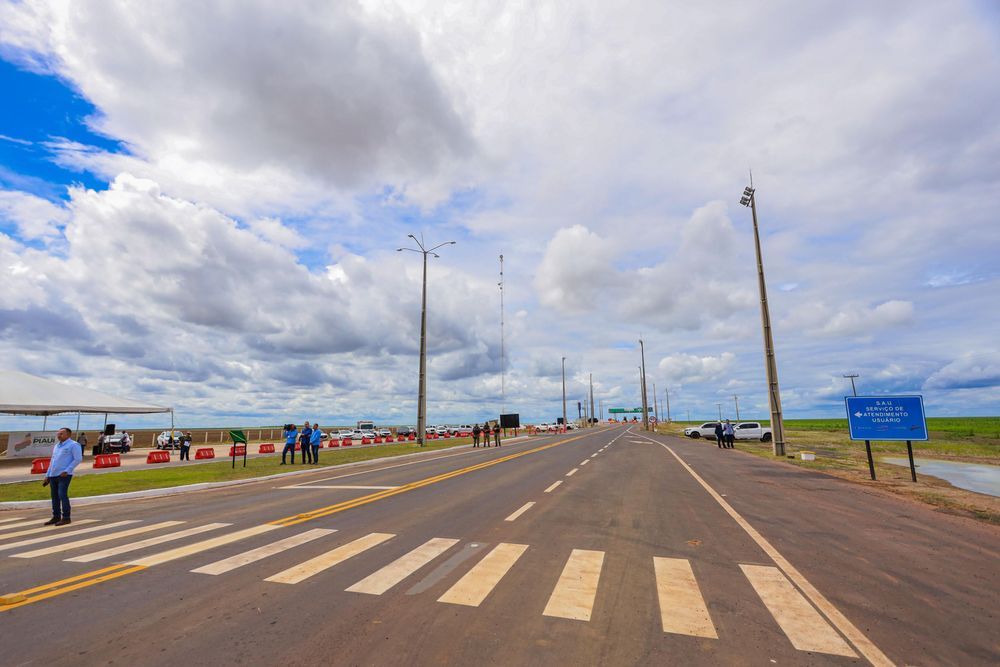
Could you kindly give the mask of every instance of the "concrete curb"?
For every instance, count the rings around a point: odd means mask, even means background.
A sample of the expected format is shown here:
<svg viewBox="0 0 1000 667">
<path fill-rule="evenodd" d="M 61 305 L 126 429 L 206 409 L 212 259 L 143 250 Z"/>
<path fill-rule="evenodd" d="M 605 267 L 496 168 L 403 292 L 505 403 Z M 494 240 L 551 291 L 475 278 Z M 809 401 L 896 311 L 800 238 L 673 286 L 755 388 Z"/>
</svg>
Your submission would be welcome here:
<svg viewBox="0 0 1000 667">
<path fill-rule="evenodd" d="M 319 472 L 352 468 L 380 461 L 407 459 L 429 454 L 432 452 L 415 452 L 410 454 L 382 457 L 329 466 L 284 472 L 266 476 L 220 482 L 209 482 L 139 491 L 72 498 L 73 506 L 98 505 L 123 500 L 164 497 L 205 490 L 222 488 Z M 0 502 L 0 511 L 10 509 L 14 510 L 51 508 L 51 500 Z M 459 450 L 465 448 L 471 449 L 473 445 L 469 444 L 443 450 L 436 450 L 432 453 Z M 529 436 L 521 436 L 505 441 L 509 443 L 525 440 Z"/>
</svg>

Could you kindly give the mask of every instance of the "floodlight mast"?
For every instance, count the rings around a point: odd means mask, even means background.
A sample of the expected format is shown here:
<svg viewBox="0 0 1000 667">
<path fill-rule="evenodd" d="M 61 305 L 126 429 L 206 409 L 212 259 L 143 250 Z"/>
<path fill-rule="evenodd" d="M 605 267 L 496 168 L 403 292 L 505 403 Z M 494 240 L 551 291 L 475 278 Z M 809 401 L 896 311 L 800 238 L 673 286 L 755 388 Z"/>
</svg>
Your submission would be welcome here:
<svg viewBox="0 0 1000 667">
<path fill-rule="evenodd" d="M 455 245 L 456 241 L 449 241 L 441 243 L 427 250 L 423 241 L 423 235 L 420 240 L 412 234 L 407 235 L 420 249 L 403 247 L 397 248 L 397 252 L 407 251 L 419 253 L 423 258 L 422 291 L 421 323 L 420 342 L 419 371 L 418 408 L 417 421 L 418 439 L 421 447 L 425 446 L 426 442 L 426 321 L 427 299 L 427 261 L 428 255 L 438 258 L 440 257 L 434 251 L 447 245 Z"/>
<path fill-rule="evenodd" d="M 741 206 L 751 207 L 757 266 L 763 338 L 765 351 L 765 359 L 773 445 L 773 455 L 778 456 L 785 456 L 783 420 L 777 369 L 764 273 L 755 196 L 755 190 L 751 185 L 744 189 L 740 202 Z"/>
</svg>

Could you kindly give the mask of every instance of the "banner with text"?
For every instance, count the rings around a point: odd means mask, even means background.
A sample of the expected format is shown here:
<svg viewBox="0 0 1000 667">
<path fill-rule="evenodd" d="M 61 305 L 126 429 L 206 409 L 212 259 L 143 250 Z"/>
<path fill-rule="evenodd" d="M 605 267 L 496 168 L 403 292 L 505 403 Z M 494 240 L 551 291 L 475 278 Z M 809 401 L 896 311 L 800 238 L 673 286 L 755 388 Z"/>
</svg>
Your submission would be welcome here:
<svg viewBox="0 0 1000 667">
<path fill-rule="evenodd" d="M 34 458 L 51 456 L 53 448 L 57 441 L 57 431 L 34 431 L 30 432 L 11 432 L 8 436 L 8 443 L 6 458 Z"/>
</svg>

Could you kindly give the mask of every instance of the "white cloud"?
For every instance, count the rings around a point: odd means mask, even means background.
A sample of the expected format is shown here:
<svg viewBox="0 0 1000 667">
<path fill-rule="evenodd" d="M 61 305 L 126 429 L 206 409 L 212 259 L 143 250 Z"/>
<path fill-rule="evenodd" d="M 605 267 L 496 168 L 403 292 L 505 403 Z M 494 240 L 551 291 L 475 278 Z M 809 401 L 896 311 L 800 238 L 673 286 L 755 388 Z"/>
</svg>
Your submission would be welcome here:
<svg viewBox="0 0 1000 667">
<path fill-rule="evenodd" d="M 718 381 L 724 379 L 725 375 L 733 368 L 736 357 L 732 352 L 724 352 L 719 356 L 697 356 L 689 354 L 679 354 L 667 356 L 660 360 L 658 368 L 671 382 L 687 384 Z"/>
<path fill-rule="evenodd" d="M 65 223 L 67 216 L 66 210 L 59 206 L 39 197 L 24 192 L 9 190 L 0 190 L 0 221 L 8 220 L 16 225 L 19 235 L 25 239 L 51 239 L 57 236 L 59 226 Z"/>
<path fill-rule="evenodd" d="M 912 302 L 899 300 L 891 300 L 875 305 L 870 305 L 854 302 L 849 302 L 836 306 L 822 301 L 801 305 L 782 323 L 782 327 L 803 330 L 813 335 L 828 337 L 867 336 L 879 330 L 901 326 L 912 322 L 914 314 L 914 306 Z"/>
<path fill-rule="evenodd" d="M 941 368 L 929 376 L 924 385 L 925 389 L 938 390 L 984 388 L 1000 386 L 1000 351 L 995 350 L 966 353 Z"/>
</svg>

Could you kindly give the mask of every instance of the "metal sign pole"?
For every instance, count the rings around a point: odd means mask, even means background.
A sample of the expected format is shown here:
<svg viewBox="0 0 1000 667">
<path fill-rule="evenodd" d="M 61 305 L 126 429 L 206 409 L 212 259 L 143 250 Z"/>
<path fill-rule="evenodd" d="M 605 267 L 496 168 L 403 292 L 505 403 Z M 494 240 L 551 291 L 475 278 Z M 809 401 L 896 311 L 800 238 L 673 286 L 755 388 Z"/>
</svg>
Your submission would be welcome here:
<svg viewBox="0 0 1000 667">
<path fill-rule="evenodd" d="M 872 480 L 876 480 L 876 475 L 873 460 L 870 440 L 865 440 L 865 443 L 870 474 Z"/>
<path fill-rule="evenodd" d="M 911 474 L 911 478 L 913 482 L 917 482 L 912 446 L 912 441 L 908 440 L 906 442 L 909 462 Z"/>
</svg>

